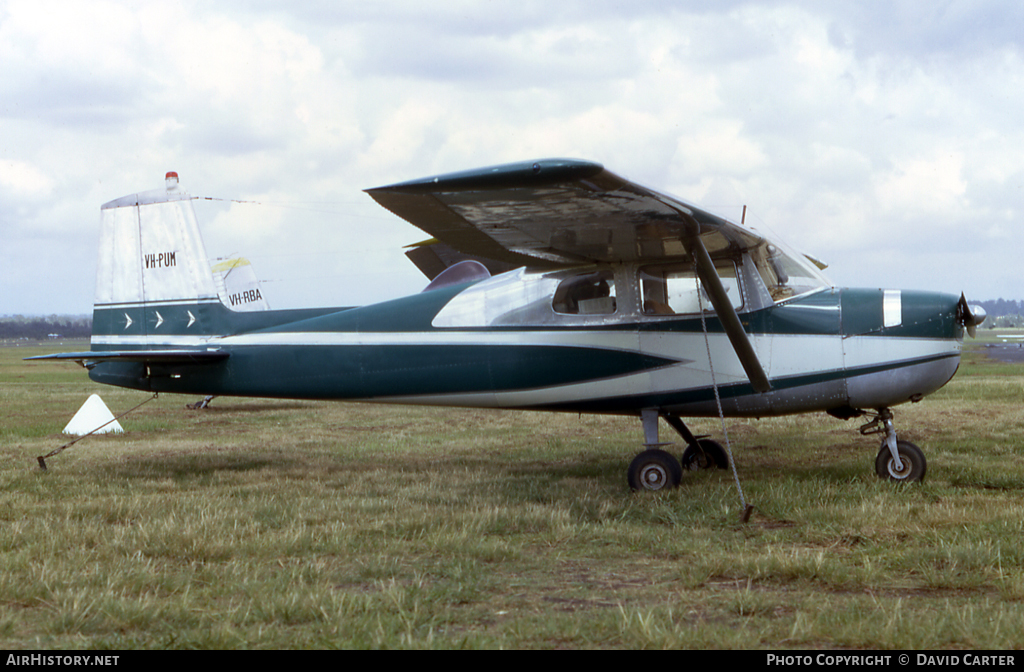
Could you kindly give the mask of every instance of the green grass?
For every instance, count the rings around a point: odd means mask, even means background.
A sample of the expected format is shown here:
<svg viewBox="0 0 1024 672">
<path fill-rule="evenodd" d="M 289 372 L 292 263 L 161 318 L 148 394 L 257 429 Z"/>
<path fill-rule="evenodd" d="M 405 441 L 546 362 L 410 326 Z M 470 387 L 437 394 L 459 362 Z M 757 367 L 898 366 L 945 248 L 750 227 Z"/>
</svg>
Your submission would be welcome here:
<svg viewBox="0 0 1024 672">
<path fill-rule="evenodd" d="M 872 464 L 880 441 L 823 414 L 727 422 L 745 493 L 756 509 L 749 525 L 739 523 L 740 503 L 730 472 L 687 474 L 678 491 L 633 495 L 625 484 L 625 468 L 641 441 L 639 422 L 631 418 L 264 400 L 217 399 L 208 411 L 185 411 L 189 397 L 164 395 L 123 420 L 125 435 L 88 437 L 38 469 L 35 458 L 68 441 L 59 432 L 89 394 L 98 391 L 115 415 L 147 398 L 144 393 L 97 386 L 76 365 L 20 361 L 47 349 L 0 348 L 0 646 L 7 648 L 891 648 L 1019 648 L 1024 646 L 1024 465 L 1023 366 L 986 362 L 981 350 L 970 352 L 953 383 L 923 402 L 895 410 L 900 436 L 923 446 L 929 459 L 928 479 L 918 486 L 895 486 L 875 478 Z M 695 433 L 721 434 L 717 419 L 693 422 Z"/>
</svg>

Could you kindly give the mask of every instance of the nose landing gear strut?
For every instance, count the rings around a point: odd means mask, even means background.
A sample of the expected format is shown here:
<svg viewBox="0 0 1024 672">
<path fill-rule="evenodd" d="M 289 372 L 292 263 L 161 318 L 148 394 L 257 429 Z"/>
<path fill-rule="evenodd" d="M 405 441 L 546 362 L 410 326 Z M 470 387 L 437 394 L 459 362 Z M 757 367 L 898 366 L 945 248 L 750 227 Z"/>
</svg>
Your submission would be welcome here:
<svg viewBox="0 0 1024 672">
<path fill-rule="evenodd" d="M 860 427 L 861 435 L 878 434 L 885 434 L 880 449 L 875 461 L 876 474 L 881 478 L 897 482 L 919 482 L 923 480 L 927 469 L 927 464 L 923 453 L 919 447 L 908 441 L 898 440 L 893 422 L 893 414 L 889 408 L 880 408 L 872 421 Z"/>
</svg>

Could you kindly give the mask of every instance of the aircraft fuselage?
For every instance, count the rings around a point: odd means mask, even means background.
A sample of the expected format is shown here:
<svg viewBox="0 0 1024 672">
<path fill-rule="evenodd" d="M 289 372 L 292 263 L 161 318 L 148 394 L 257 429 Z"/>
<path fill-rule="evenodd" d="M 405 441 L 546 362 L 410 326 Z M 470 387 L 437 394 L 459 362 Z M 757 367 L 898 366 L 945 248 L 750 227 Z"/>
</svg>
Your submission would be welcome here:
<svg viewBox="0 0 1024 672">
<path fill-rule="evenodd" d="M 94 319 L 106 336 L 94 336 L 93 350 L 165 347 L 205 347 L 230 354 L 222 362 L 158 364 L 118 361 L 95 363 L 89 374 L 94 381 L 149 391 L 211 395 L 372 401 L 379 402 L 633 414 L 650 407 L 688 416 L 717 415 L 713 383 L 717 383 L 726 415 L 762 416 L 841 408 L 879 408 L 917 400 L 947 383 L 959 365 L 964 328 L 957 318 L 958 297 L 942 293 L 826 288 L 739 316 L 772 384 L 771 392 L 757 393 L 750 384 L 713 312 L 700 315 L 646 315 L 620 290 L 619 308 L 610 315 L 558 315 L 529 324 L 464 327 L 444 326 L 443 309 L 474 282 L 359 308 L 234 313 L 217 302 L 172 305 L 99 308 Z M 217 336 L 191 336 L 202 329 Z"/>
</svg>

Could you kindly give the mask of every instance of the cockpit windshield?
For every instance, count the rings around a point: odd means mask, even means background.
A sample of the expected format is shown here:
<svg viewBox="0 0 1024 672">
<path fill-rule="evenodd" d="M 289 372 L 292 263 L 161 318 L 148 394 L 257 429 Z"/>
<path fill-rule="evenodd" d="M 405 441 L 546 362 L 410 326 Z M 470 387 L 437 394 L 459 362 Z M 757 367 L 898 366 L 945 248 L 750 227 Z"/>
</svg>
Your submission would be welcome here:
<svg viewBox="0 0 1024 672">
<path fill-rule="evenodd" d="M 765 242 L 751 250 L 751 256 L 758 272 L 773 301 L 778 302 L 832 285 L 831 281 L 821 273 L 817 266 L 808 258 L 785 248 L 782 244 Z"/>
</svg>

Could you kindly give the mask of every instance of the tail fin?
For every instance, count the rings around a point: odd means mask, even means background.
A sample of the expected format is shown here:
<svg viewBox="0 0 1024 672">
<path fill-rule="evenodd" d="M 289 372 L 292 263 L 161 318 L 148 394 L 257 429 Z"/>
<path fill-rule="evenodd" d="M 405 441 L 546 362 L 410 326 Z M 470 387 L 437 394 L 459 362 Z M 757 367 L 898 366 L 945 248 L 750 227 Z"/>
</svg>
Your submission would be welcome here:
<svg viewBox="0 0 1024 672">
<path fill-rule="evenodd" d="M 94 310 L 92 344 L 94 350 L 199 345 L 213 336 L 226 333 L 227 317 L 206 253 L 190 195 L 178 189 L 178 174 L 169 171 L 166 177 L 166 188 L 126 196 L 104 204 L 101 209 L 101 229 Z"/>
<path fill-rule="evenodd" d="M 257 277 L 254 272 L 250 263 L 247 259 L 239 257 L 225 260 L 220 260 L 212 266 L 215 282 L 222 303 L 232 310 L 241 312 L 266 311 L 270 309 L 269 305 L 264 297 Z"/>
</svg>

